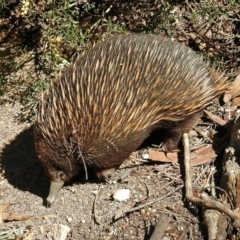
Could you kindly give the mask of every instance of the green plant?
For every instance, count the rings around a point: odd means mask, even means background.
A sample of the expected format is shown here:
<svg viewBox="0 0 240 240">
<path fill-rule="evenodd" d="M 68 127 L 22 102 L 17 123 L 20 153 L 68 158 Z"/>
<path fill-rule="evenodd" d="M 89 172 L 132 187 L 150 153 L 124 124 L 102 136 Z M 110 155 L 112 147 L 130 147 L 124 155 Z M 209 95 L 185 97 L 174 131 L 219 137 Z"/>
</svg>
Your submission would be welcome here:
<svg viewBox="0 0 240 240">
<path fill-rule="evenodd" d="M 103 22 L 103 26 L 106 26 L 107 28 L 107 32 L 110 32 L 112 34 L 122 34 L 126 32 L 126 28 L 124 26 L 120 26 L 115 22 L 111 19 L 110 18 L 105 22 Z"/>
<path fill-rule="evenodd" d="M 85 12 L 89 12 L 90 10 L 95 8 L 95 3 L 90 3 L 86 1 L 84 5 L 83 4 L 83 9 Z"/>
</svg>

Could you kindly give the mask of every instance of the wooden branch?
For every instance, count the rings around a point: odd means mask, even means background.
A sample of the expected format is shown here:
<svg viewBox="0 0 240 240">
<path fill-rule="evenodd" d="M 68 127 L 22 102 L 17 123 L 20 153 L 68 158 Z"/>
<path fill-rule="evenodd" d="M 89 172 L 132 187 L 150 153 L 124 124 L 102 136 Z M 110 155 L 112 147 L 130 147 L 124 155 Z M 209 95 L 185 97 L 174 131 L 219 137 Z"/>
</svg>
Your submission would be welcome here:
<svg viewBox="0 0 240 240">
<path fill-rule="evenodd" d="M 204 111 L 212 121 L 216 123 L 221 126 L 222 126 L 226 125 L 227 121 L 224 120 L 217 116 L 206 110 L 204 110 Z"/>
<path fill-rule="evenodd" d="M 193 196 L 192 184 L 191 179 L 190 156 L 190 151 L 188 135 L 189 134 L 185 133 L 183 134 L 184 146 L 184 155 L 185 175 L 185 180 L 186 196 L 187 200 L 195 204 L 204 208 L 214 209 L 224 213 L 229 216 L 232 220 L 233 222 L 233 226 L 240 229 L 240 220 L 238 217 L 228 206 L 216 201 L 209 198 L 204 194 L 201 195 L 202 199 Z"/>
<path fill-rule="evenodd" d="M 154 231 L 150 239 L 151 240 L 157 240 L 162 239 L 162 237 L 166 228 L 167 228 L 170 221 L 170 220 L 166 215 L 162 214 L 161 215 L 156 226 Z"/>
</svg>

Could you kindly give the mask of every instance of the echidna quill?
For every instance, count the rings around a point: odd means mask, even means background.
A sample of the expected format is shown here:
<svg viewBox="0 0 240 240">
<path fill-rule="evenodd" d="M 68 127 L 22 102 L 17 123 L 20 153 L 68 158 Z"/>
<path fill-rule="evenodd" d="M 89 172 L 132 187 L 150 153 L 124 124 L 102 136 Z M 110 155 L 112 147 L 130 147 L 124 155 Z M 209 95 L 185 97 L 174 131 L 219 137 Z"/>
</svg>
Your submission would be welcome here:
<svg viewBox="0 0 240 240">
<path fill-rule="evenodd" d="M 227 88 L 227 84 L 223 75 L 206 64 L 200 56 L 183 45 L 158 36 L 143 34 L 130 34 L 112 38 L 92 48 L 81 56 L 53 82 L 49 90 L 45 91 L 39 104 L 39 110 L 34 128 L 36 150 L 40 160 L 51 180 L 50 192 L 47 201 L 48 207 L 54 202 L 59 191 L 64 183 L 83 170 L 87 173 L 89 167 L 93 168 L 99 177 L 104 177 L 104 171 L 119 167 L 130 154 L 139 147 L 154 129 L 161 127 L 167 128 L 164 148 L 166 152 L 176 149 L 182 134 L 189 131 L 196 123 L 197 118 L 205 106 L 209 104 L 211 100 Z"/>
</svg>

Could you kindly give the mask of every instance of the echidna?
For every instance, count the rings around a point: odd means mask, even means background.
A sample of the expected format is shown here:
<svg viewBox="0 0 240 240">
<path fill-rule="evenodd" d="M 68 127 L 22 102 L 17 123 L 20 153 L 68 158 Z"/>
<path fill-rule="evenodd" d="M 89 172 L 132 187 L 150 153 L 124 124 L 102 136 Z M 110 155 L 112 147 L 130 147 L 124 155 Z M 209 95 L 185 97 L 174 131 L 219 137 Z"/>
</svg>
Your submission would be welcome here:
<svg viewBox="0 0 240 240">
<path fill-rule="evenodd" d="M 103 177 L 105 170 L 119 167 L 130 154 L 139 147 L 154 129 L 161 127 L 168 129 L 165 139 L 164 150 L 169 151 L 175 149 L 183 133 L 189 131 L 195 124 L 200 112 L 215 97 L 227 88 L 227 83 L 223 76 L 205 63 L 201 57 L 186 47 L 180 44 L 161 37 L 145 34 L 131 34 L 118 36 L 99 44 L 81 56 L 53 82 L 51 88 L 43 93 L 39 106 L 39 111 L 35 125 L 35 142 L 36 150 L 40 160 L 51 180 L 50 192 L 47 201 L 48 207 L 54 202 L 57 194 L 65 182 L 69 180 L 83 169 L 86 173 L 88 167 L 93 168 L 99 177 Z"/>
</svg>

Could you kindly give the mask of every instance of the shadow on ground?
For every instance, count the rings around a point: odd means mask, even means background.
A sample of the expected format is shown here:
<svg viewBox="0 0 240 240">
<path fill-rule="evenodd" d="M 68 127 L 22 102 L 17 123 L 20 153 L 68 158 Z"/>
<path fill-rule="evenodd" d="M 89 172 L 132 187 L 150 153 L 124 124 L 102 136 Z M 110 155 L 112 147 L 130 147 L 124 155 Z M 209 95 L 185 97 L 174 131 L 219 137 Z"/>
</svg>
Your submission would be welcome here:
<svg viewBox="0 0 240 240">
<path fill-rule="evenodd" d="M 5 178 L 16 188 L 23 191 L 28 191 L 44 199 L 46 198 L 49 190 L 49 181 L 40 163 L 37 158 L 34 147 L 33 131 L 33 127 L 30 127 L 19 134 L 11 143 L 4 147 L 1 158 L 1 163 L 3 168 L 5 172 Z"/>
</svg>

